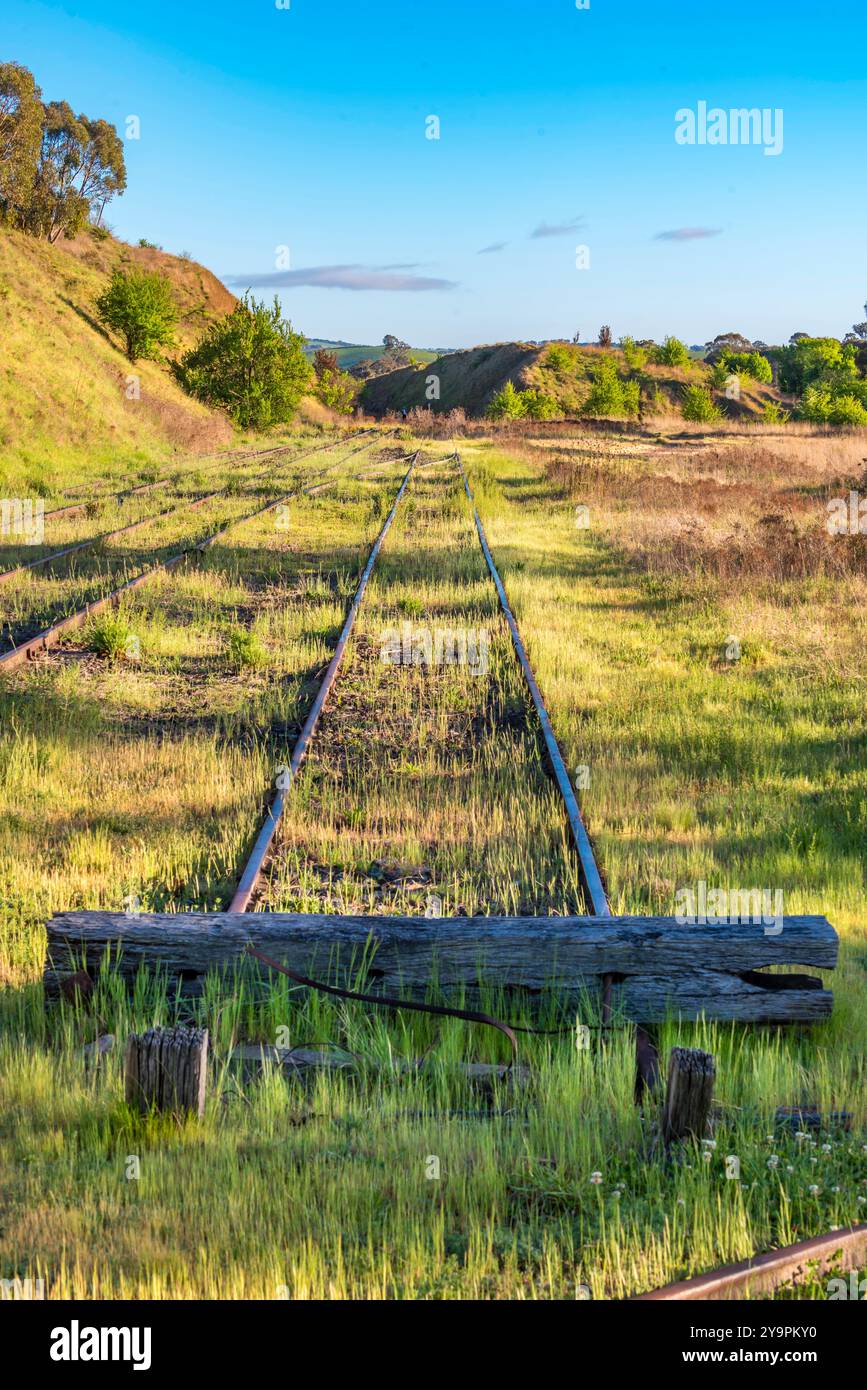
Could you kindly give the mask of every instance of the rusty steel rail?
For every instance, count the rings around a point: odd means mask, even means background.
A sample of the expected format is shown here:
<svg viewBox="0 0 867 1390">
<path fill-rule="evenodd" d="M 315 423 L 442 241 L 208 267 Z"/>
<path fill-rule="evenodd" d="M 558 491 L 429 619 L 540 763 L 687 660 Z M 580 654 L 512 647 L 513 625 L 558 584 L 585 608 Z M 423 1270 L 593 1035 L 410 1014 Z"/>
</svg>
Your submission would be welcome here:
<svg viewBox="0 0 867 1390">
<path fill-rule="evenodd" d="M 227 910 L 234 914 L 247 912 L 282 816 L 287 795 L 304 759 L 339 670 L 372 570 L 384 540 L 392 524 L 400 502 L 406 490 L 418 456 L 418 451 L 412 457 L 391 509 L 374 544 L 360 579 L 328 668 L 291 754 L 287 786 L 277 787 Z"/>
<path fill-rule="evenodd" d="M 456 450 L 454 455 L 462 477 L 466 494 L 470 502 L 481 547 L 512 637 L 513 644 L 538 717 L 555 778 L 565 805 L 568 820 L 580 863 L 582 875 L 593 916 L 611 916 L 611 911 L 595 856 L 565 764 L 547 711 L 501 579 L 490 551 L 485 532 L 460 455 Z"/>
<path fill-rule="evenodd" d="M 862 1224 L 848 1230 L 835 1231 L 747 1259 L 686 1280 L 674 1283 L 634 1296 L 628 1301 L 710 1301 L 742 1298 L 745 1292 L 774 1290 L 790 1280 L 797 1280 L 804 1275 L 815 1276 L 833 1269 L 858 1270 L 867 1265 L 867 1224 Z"/>
<path fill-rule="evenodd" d="M 155 575 L 171 570 L 195 553 L 203 553 L 235 527 L 260 516 L 289 501 L 296 494 L 286 493 L 252 512 L 231 521 L 219 531 L 199 542 L 194 543 L 175 555 L 148 568 L 139 575 L 110 593 L 84 606 L 0 657 L 0 672 L 13 670 L 40 652 L 55 646 L 64 633 L 82 626 L 92 616 L 119 602 L 125 594 L 138 588 Z"/>
</svg>

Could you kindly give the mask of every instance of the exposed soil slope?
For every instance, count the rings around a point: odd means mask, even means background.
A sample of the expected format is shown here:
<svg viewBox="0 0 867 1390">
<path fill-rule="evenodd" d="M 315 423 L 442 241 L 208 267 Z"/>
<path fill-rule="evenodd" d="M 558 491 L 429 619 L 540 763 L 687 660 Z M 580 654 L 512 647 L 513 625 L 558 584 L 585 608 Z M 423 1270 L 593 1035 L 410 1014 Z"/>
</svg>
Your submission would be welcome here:
<svg viewBox="0 0 867 1390">
<path fill-rule="evenodd" d="M 421 368 L 408 367 L 369 380 L 363 387 L 360 400 L 365 410 L 377 415 L 388 412 L 430 405 L 436 410 L 464 409 L 471 414 L 482 414 L 491 397 L 510 379 L 520 388 L 529 383 L 525 376 L 544 351 L 531 344 L 507 343 L 486 346 L 450 353 Z M 439 378 L 439 400 L 429 401 L 427 394 L 428 378 L 433 375 Z"/>
</svg>

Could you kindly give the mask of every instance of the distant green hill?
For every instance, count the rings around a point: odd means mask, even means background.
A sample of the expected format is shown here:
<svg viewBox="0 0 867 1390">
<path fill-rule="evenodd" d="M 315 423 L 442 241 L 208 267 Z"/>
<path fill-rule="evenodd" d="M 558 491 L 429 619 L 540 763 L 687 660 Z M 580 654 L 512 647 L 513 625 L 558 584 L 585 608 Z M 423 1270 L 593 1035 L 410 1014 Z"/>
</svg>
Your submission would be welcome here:
<svg viewBox="0 0 867 1390">
<path fill-rule="evenodd" d="M 307 341 L 306 353 L 311 360 L 317 350 L 324 349 L 334 352 L 341 369 L 348 370 L 365 360 L 378 360 L 386 350 L 383 345 L 365 345 L 349 344 L 342 342 L 312 338 Z M 418 360 L 426 363 L 434 361 L 441 354 L 436 350 L 412 348 L 412 353 Z"/>
<path fill-rule="evenodd" d="M 650 414 L 679 414 L 688 385 L 711 386 L 711 368 L 699 361 L 680 368 L 646 364 L 639 372 L 629 369 L 620 349 L 603 350 L 596 344 L 509 342 L 458 350 L 436 360 L 431 372 L 407 366 L 366 380 L 358 399 L 364 410 L 376 416 L 417 408 L 441 412 L 459 408 L 476 417 L 483 415 L 492 398 L 511 381 L 517 389 L 535 388 L 553 399 L 561 416 L 574 418 L 585 414 L 597 366 L 607 356 L 615 361 L 620 377 L 638 380 L 644 409 Z M 738 402 L 727 400 L 717 390 L 716 401 L 727 417 L 760 417 L 767 402 L 781 403 L 782 397 L 771 387 L 743 380 Z M 428 400 L 428 382 L 436 376 L 440 395 L 433 401 Z"/>
</svg>

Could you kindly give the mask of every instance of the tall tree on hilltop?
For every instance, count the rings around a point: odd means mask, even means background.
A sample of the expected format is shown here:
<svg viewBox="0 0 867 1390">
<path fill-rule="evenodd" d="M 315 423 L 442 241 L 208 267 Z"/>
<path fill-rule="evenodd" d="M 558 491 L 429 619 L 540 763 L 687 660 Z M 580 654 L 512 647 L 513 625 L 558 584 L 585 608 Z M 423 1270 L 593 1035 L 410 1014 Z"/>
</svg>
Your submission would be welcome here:
<svg viewBox="0 0 867 1390">
<path fill-rule="evenodd" d="M 62 235 L 75 236 L 89 218 L 98 224 L 107 201 L 124 191 L 126 184 L 123 144 L 115 128 L 107 121 L 76 114 L 66 101 L 43 103 L 32 74 L 22 64 L 0 63 L 0 214 L 14 225 L 54 242 Z"/>
<path fill-rule="evenodd" d="M 17 62 L 0 63 L 0 210 L 15 223 L 22 222 L 31 199 L 38 169 L 43 119 L 41 93 L 31 73 Z"/>
<path fill-rule="evenodd" d="M 126 175 L 122 143 L 114 127 L 104 120 L 91 121 L 84 115 L 76 115 L 67 102 L 54 102 L 45 106 L 41 154 L 29 221 L 30 229 L 54 242 L 62 234 L 73 237 L 94 213 L 99 218 L 107 200 L 126 189 Z"/>
</svg>

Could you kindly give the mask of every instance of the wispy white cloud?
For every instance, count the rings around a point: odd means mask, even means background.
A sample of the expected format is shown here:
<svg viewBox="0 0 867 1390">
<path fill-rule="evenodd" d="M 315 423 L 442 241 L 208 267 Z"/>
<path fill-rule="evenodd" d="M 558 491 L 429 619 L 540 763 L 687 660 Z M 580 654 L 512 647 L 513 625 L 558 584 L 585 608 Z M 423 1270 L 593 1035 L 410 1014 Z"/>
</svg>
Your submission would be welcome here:
<svg viewBox="0 0 867 1390">
<path fill-rule="evenodd" d="M 376 267 L 357 264 L 316 266 L 293 270 L 266 272 L 257 272 L 247 275 L 236 274 L 226 277 L 225 283 L 234 288 L 261 288 L 284 289 L 307 287 L 361 291 L 417 292 L 450 290 L 457 287 L 457 283 L 443 278 L 416 275 L 407 273 L 415 267 L 409 264 Z"/>
<path fill-rule="evenodd" d="M 698 227 L 683 227 L 657 233 L 654 239 L 667 241 L 682 242 L 710 238 L 720 235 L 722 229 Z"/>
<path fill-rule="evenodd" d="M 572 234 L 578 230 L 584 225 L 584 220 L 581 216 L 567 222 L 556 224 L 550 224 L 543 221 L 530 233 L 530 239 L 536 239 L 565 236 Z"/>
<path fill-rule="evenodd" d="M 509 244 L 503 241 L 501 242 L 494 242 L 480 249 L 476 254 L 480 255 L 496 253 L 502 251 Z"/>
</svg>

